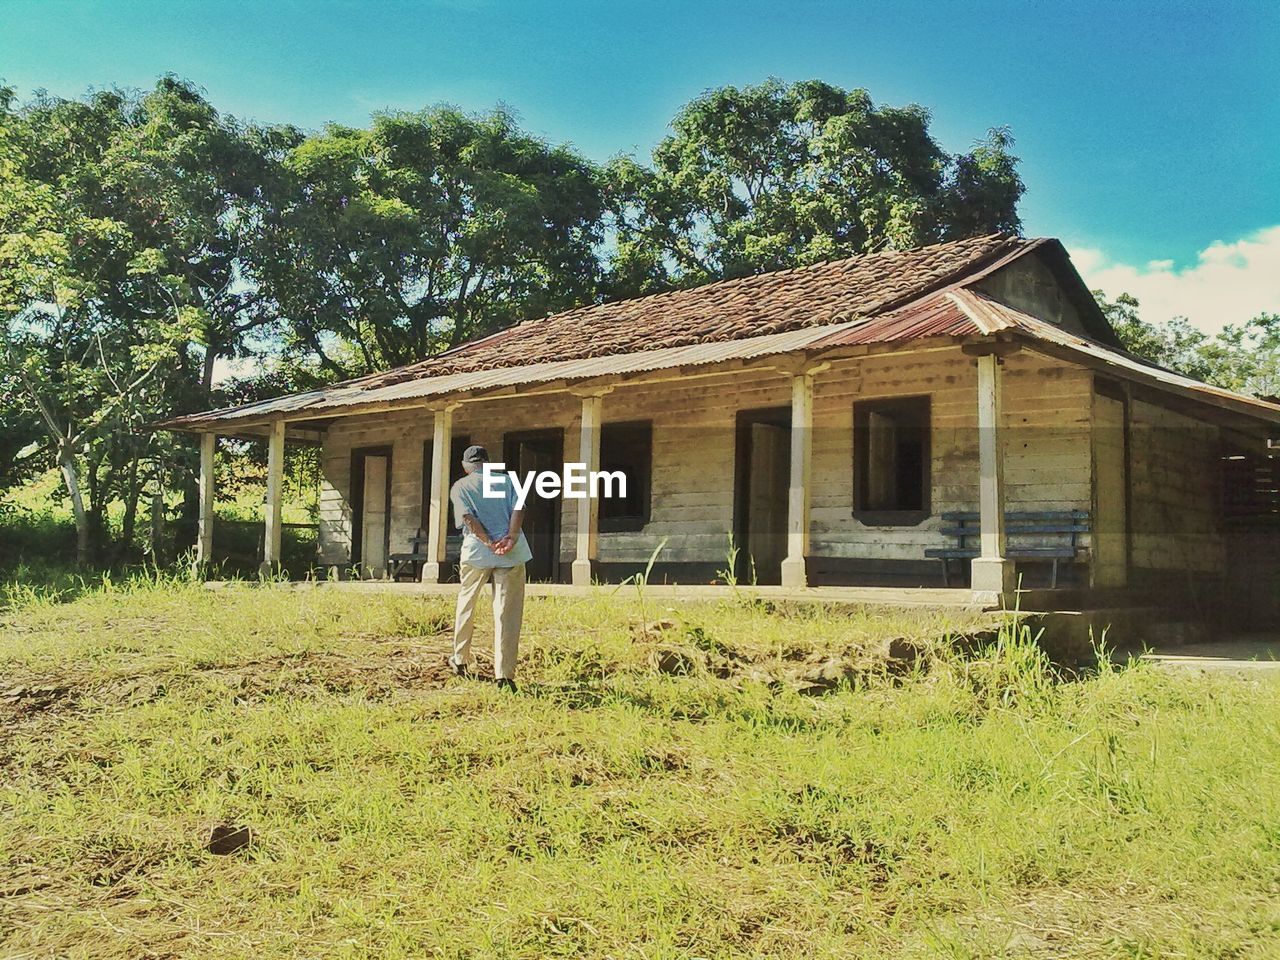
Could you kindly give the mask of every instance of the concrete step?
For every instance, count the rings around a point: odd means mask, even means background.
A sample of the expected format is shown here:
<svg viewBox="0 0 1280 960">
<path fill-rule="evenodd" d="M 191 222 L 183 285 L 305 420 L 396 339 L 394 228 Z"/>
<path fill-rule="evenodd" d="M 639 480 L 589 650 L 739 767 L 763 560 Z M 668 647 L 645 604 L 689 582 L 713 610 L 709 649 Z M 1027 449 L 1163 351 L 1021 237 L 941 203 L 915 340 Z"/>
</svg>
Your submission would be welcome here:
<svg viewBox="0 0 1280 960">
<path fill-rule="evenodd" d="M 1209 636 L 1206 624 L 1172 617 L 1166 608 L 1136 605 L 1087 609 L 1039 611 L 1025 614 L 1026 622 L 1035 630 L 1041 630 L 1040 643 L 1055 661 L 1069 665 L 1083 665 L 1095 662 L 1095 649 L 1102 645 L 1120 657 L 1140 654 L 1144 648 L 1158 646 L 1167 647 L 1204 641 Z"/>
</svg>

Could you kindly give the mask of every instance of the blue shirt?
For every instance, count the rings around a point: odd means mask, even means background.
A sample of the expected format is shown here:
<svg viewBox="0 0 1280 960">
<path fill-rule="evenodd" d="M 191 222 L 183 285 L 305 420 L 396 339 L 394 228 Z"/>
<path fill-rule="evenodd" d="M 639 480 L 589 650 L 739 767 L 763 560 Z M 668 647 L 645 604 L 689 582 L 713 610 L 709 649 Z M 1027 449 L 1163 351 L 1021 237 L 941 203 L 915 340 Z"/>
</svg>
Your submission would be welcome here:
<svg viewBox="0 0 1280 960">
<path fill-rule="evenodd" d="M 463 522 L 463 517 L 469 514 L 485 529 L 491 541 L 496 541 L 507 535 L 516 502 L 516 492 L 505 472 L 495 474 L 490 485 L 503 493 L 497 497 L 484 497 L 484 471 L 478 470 L 454 483 L 450 492 L 456 526 L 464 532 L 460 558 L 461 563 L 481 568 L 512 567 L 528 562 L 532 555 L 523 531 L 519 535 L 515 544 L 507 554 L 499 556 L 477 538 Z"/>
</svg>

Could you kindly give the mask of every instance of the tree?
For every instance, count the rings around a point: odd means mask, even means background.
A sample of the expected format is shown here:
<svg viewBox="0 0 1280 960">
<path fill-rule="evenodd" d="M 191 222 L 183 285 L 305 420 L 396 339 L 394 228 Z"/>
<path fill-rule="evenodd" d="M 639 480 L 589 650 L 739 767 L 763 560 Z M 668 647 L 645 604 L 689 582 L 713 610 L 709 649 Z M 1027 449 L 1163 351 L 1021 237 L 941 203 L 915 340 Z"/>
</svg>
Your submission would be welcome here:
<svg viewBox="0 0 1280 960">
<path fill-rule="evenodd" d="M 102 543 L 106 503 L 132 489 L 136 506 L 139 458 L 151 438 L 140 429 L 142 423 L 166 409 L 164 385 L 191 333 L 182 311 L 148 309 L 163 296 L 154 253 L 129 227 L 123 204 L 107 173 L 112 151 L 127 123 L 122 96 L 104 92 L 81 102 L 40 99 L 26 110 L 14 111 L 11 93 L 0 96 L 0 162 L 5 183 L 0 198 L 0 378 L 5 393 L 20 400 L 24 416 L 38 424 L 45 451 L 62 476 L 77 527 L 77 560 L 87 564 Z"/>
<path fill-rule="evenodd" d="M 1213 336 L 1193 326 L 1185 317 L 1175 317 L 1164 323 L 1152 324 L 1139 316 L 1139 300 L 1124 292 L 1109 301 L 1101 291 L 1094 291 L 1094 296 L 1126 348 L 1138 357 L 1210 384 L 1232 390 L 1262 396 L 1273 396 L 1280 392 L 1280 313 L 1262 313 L 1240 325 L 1229 324 Z"/>
<path fill-rule="evenodd" d="M 122 105 L 122 119 L 103 164 L 103 187 L 118 199 L 118 212 L 143 250 L 151 284 L 134 292 L 147 294 L 118 308 L 144 314 L 154 322 L 167 315 L 179 317 L 188 334 L 167 380 L 166 402 L 172 413 L 204 408 L 223 402 L 213 387 L 217 361 L 270 350 L 279 332 L 278 311 L 257 283 L 253 267 L 270 252 L 265 239 L 288 183 L 281 161 L 304 137 L 293 127 L 261 128 L 219 114 L 194 86 L 169 75 L 143 96 L 127 98 Z M 179 527 L 179 544 L 194 537 L 197 500 L 194 445 L 179 437 L 146 434 L 153 513 L 163 510 L 162 491 L 167 484 L 183 490 L 182 516 L 187 523 Z M 129 464 L 130 479 L 124 495 L 123 545 L 131 542 L 139 495 L 136 460 Z M 161 526 L 153 515 L 153 531 Z"/>
<path fill-rule="evenodd" d="M 916 104 L 903 108 L 876 106 L 865 90 L 846 90 L 818 81 L 787 84 L 772 79 L 761 85 L 711 90 L 685 106 L 673 121 L 674 132 L 655 148 L 651 169 L 630 158 L 615 159 L 605 173 L 615 243 L 611 255 L 611 292 L 618 295 L 747 274 L 869 252 L 886 247 L 905 248 L 938 241 L 1020 229 L 1016 206 L 1023 190 L 1008 131 L 994 130 L 968 154 L 947 155 L 929 133 L 929 112 Z"/>
<path fill-rule="evenodd" d="M 105 157 L 103 187 L 121 198 L 121 214 L 146 252 L 161 300 L 154 305 L 157 311 L 182 310 L 196 332 L 187 355 L 198 371 L 199 404 L 209 403 L 216 361 L 244 353 L 246 338 L 260 331 L 265 337 L 277 317 L 253 280 L 253 262 L 263 255 L 264 226 L 272 220 L 284 183 L 279 162 L 303 137 L 291 127 L 263 128 L 243 125 L 218 113 L 192 84 L 167 75 L 146 95 L 122 105 L 124 120 Z"/>
<path fill-rule="evenodd" d="M 268 232 L 252 275 L 287 320 L 287 346 L 292 357 L 315 358 L 329 379 L 410 363 L 520 319 L 590 301 L 595 291 L 602 200 L 594 167 L 567 147 L 552 147 L 520 131 L 506 111 L 471 117 L 449 107 L 418 112 L 378 114 L 367 131 L 334 125 L 294 147 L 285 161 L 294 189 Z"/>
</svg>

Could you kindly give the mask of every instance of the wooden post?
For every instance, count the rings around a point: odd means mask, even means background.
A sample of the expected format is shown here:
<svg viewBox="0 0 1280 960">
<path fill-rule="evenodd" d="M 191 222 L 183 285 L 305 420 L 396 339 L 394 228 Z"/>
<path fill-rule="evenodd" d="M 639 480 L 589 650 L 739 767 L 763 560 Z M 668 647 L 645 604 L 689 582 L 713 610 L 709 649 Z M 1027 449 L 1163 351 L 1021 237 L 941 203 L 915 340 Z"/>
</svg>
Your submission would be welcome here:
<svg viewBox="0 0 1280 960">
<path fill-rule="evenodd" d="M 449 478 L 451 474 L 452 422 L 453 410 L 459 405 L 455 403 L 434 408 L 434 418 L 431 473 L 430 477 L 427 558 L 421 570 L 420 580 L 424 583 L 440 583 L 447 561 L 446 556 L 449 514 Z"/>
<path fill-rule="evenodd" d="M 196 545 L 195 566 L 197 570 L 205 570 L 212 561 L 214 511 L 214 477 L 216 445 L 217 436 L 211 432 L 200 436 L 200 463 L 198 483 L 198 523 Z"/>
<path fill-rule="evenodd" d="M 283 474 L 285 447 L 285 421 L 272 421 L 268 442 L 268 462 L 264 511 L 264 534 L 263 557 L 259 570 L 261 576 L 270 576 L 278 572 L 281 560 Z"/>
<path fill-rule="evenodd" d="M 575 560 L 571 564 L 571 583 L 576 586 L 588 586 L 592 583 L 593 567 L 598 555 L 598 500 L 590 495 L 578 500 Z M 579 459 L 585 466 L 588 476 L 600 469 L 601 420 L 603 392 L 582 395 L 582 405 Z"/>
<path fill-rule="evenodd" d="M 810 494 L 812 463 L 813 399 L 813 376 L 830 365 L 825 363 L 818 366 L 796 372 L 792 376 L 791 430 L 790 435 L 790 471 L 788 495 L 787 554 L 781 565 L 781 583 L 783 587 L 802 588 L 807 586 L 806 557 L 809 551 L 810 509 Z"/>
<path fill-rule="evenodd" d="M 1005 502 L 1003 480 L 1003 435 L 1001 393 L 1001 360 L 994 351 L 977 357 L 977 412 L 980 476 L 979 502 L 980 518 L 980 556 L 971 560 L 971 589 L 1007 595 L 1015 588 L 1013 564 L 1005 558 Z"/>
</svg>

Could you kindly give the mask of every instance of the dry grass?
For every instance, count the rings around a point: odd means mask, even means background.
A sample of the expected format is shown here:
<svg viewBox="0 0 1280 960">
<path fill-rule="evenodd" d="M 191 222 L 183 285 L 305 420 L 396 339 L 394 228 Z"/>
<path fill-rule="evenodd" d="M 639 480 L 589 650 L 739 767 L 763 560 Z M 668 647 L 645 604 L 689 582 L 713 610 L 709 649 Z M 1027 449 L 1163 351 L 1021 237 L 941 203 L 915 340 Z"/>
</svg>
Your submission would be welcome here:
<svg viewBox="0 0 1280 960">
<path fill-rule="evenodd" d="M 608 600 L 531 600 L 518 696 L 448 677 L 442 666 L 450 615 L 444 600 L 245 588 L 214 594 L 189 585 L 132 583 L 56 604 L 17 591 L 0 620 L 0 953 L 7 957 L 767 957 L 1270 957 L 1280 953 L 1280 692 L 1274 681 L 1213 680 L 1136 668 L 1064 683 L 1027 644 L 1006 635 L 999 647 L 961 657 L 943 639 L 991 626 L 953 613 L 702 604 L 670 609 L 623 592 Z M 212 827 L 249 825 L 254 842 L 228 857 L 204 851 Z"/>
</svg>

